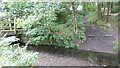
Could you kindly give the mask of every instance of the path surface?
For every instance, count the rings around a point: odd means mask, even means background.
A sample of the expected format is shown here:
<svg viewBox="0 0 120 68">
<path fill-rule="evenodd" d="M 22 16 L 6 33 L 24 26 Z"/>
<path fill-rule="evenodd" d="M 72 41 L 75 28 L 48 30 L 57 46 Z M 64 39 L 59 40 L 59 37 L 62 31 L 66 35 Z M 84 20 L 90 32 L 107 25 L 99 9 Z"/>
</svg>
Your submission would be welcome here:
<svg viewBox="0 0 120 68">
<path fill-rule="evenodd" d="M 79 47 L 77 48 L 83 50 L 88 50 L 96 52 L 102 52 L 111 53 L 115 53 L 113 50 L 114 42 L 118 37 L 118 35 L 116 34 L 118 34 L 116 30 L 115 32 L 113 25 L 112 27 L 113 22 L 111 18 L 109 21 L 110 21 L 110 27 L 109 31 L 106 31 L 106 32 L 95 27 L 91 26 L 87 23 L 87 17 L 85 17 L 84 16 L 83 21 L 85 25 L 86 29 L 85 35 L 87 36 L 87 40 L 85 42 L 81 43 Z"/>
<path fill-rule="evenodd" d="M 38 59 L 34 60 L 33 63 L 34 66 L 98 66 L 100 65 L 90 63 L 89 61 L 86 61 L 79 59 L 71 57 L 64 56 L 60 55 L 57 55 L 46 52 L 39 52 L 37 56 L 38 56 Z"/>
</svg>

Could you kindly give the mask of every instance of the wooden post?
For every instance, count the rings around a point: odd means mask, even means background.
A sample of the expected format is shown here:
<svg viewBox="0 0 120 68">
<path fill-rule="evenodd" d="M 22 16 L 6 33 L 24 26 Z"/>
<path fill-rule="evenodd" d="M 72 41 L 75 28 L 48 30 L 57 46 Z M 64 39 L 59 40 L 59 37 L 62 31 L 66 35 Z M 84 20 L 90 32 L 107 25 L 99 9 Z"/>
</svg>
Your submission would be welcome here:
<svg viewBox="0 0 120 68">
<path fill-rule="evenodd" d="M 108 2 L 108 6 L 107 13 L 107 22 L 109 22 L 109 18 L 110 10 L 109 12 L 110 8 L 110 2 Z"/>
<path fill-rule="evenodd" d="M 98 1 L 97 4 L 98 2 L 97 11 L 98 19 L 101 19 L 102 17 L 101 9 L 101 5 Z"/>
<path fill-rule="evenodd" d="M 9 23 L 10 30 L 12 30 L 12 28 L 11 23 Z M 8 20 L 9 22 L 11 21 L 10 17 Z"/>
<path fill-rule="evenodd" d="M 16 18 L 14 18 L 14 34 L 16 34 L 16 22 L 15 24 Z"/>
</svg>

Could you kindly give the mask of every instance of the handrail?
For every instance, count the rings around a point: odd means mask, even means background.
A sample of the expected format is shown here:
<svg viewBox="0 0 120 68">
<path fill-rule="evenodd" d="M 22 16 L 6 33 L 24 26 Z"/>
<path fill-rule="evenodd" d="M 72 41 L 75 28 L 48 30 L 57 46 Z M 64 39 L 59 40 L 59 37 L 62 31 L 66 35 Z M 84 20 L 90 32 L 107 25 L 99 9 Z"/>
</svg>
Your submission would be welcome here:
<svg viewBox="0 0 120 68">
<path fill-rule="evenodd" d="M 8 18 L 13 19 L 14 19 L 14 17 L 0 17 L 0 19 L 10 19 Z"/>
<path fill-rule="evenodd" d="M 0 21 L 0 23 L 15 23 L 12 21 Z"/>
<path fill-rule="evenodd" d="M 9 21 L 0 21 L 0 23 L 8 23 L 9 25 L 9 27 L 4 26 L 0 26 L 4 28 L 9 28 L 9 30 L 2 30 L 2 32 L 5 32 L 14 31 L 14 34 L 16 34 L 16 23 L 15 25 L 16 18 L 14 18 L 14 21 L 11 21 L 11 18 L 8 18 Z M 11 25 L 13 22 L 14 26 Z M 13 28 L 15 29 L 12 29 Z"/>
</svg>

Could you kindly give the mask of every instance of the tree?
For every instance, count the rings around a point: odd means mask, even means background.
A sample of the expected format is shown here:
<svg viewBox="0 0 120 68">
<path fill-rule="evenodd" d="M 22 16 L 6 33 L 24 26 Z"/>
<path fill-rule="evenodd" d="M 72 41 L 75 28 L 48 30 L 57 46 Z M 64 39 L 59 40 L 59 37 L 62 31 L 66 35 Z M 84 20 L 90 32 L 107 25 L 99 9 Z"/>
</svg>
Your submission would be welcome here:
<svg viewBox="0 0 120 68">
<path fill-rule="evenodd" d="M 105 13 L 105 7 L 106 9 L 105 4 L 106 3 L 103 3 L 103 7 L 104 9 L 103 13 Z"/>
<path fill-rule="evenodd" d="M 120 21 L 120 0 L 118 3 L 118 21 Z M 120 23 L 119 22 L 119 24 L 120 24 Z"/>
<path fill-rule="evenodd" d="M 110 2 L 108 2 L 108 6 L 107 15 L 107 23 L 109 21 L 109 17 L 110 7 Z"/>
<path fill-rule="evenodd" d="M 75 9 L 74 2 L 71 2 L 71 3 L 73 10 L 73 16 L 74 28 L 74 34 L 76 35 L 78 32 L 78 26 L 76 22 L 77 22 L 76 17 Z"/>
<path fill-rule="evenodd" d="M 98 14 L 97 12 L 99 20 L 101 18 L 102 18 L 101 6 L 99 2 L 98 1 L 98 6 L 97 10 Z"/>
<path fill-rule="evenodd" d="M 111 10 L 113 7 L 113 1 L 111 4 Z"/>
</svg>

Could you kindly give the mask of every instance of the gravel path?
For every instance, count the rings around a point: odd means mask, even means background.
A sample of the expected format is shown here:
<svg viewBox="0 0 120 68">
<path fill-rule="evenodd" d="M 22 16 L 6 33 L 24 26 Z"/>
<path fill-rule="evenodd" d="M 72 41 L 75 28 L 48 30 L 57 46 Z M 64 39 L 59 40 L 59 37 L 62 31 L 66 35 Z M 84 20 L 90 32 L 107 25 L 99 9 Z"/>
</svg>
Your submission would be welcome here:
<svg viewBox="0 0 120 68">
<path fill-rule="evenodd" d="M 83 60 L 71 57 L 70 57 L 59 55 L 52 54 L 43 52 L 39 52 L 38 56 L 39 58 L 33 61 L 33 65 L 36 66 L 99 66 L 97 64 L 93 64 L 87 61 L 83 61 Z"/>
<path fill-rule="evenodd" d="M 114 30 L 114 27 L 112 27 L 112 19 L 110 19 L 110 26 L 111 26 L 109 30 L 110 31 L 104 31 L 97 28 L 89 25 L 87 22 L 87 17 L 84 17 L 83 20 L 84 25 L 85 23 L 86 30 L 85 34 L 87 38 L 86 41 L 85 41 L 82 43 L 80 45 L 77 49 L 86 50 L 97 52 L 100 52 L 111 53 L 115 54 L 116 52 L 113 51 L 114 42 L 118 37 L 117 33 L 118 35 L 117 31 Z"/>
</svg>

